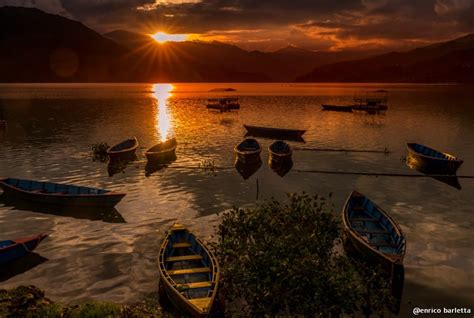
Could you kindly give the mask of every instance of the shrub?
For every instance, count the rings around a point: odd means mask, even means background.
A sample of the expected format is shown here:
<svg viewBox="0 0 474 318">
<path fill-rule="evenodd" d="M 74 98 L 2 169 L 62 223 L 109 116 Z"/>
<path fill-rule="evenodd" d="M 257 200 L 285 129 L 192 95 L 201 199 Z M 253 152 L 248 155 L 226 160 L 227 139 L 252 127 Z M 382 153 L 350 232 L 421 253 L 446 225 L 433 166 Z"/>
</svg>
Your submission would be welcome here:
<svg viewBox="0 0 474 318">
<path fill-rule="evenodd" d="M 222 280 L 227 301 L 244 303 L 246 314 L 254 316 L 271 315 L 298 315 L 328 317 L 354 313 L 370 298 L 375 305 L 380 305 L 375 296 L 368 297 L 368 293 L 376 285 L 386 294 L 386 284 L 382 283 L 378 285 L 373 283 L 382 281 L 376 269 L 364 266 L 358 267 L 346 256 L 338 252 L 341 248 L 341 234 L 339 222 L 332 213 L 332 208 L 323 197 L 302 195 L 289 195 L 288 203 L 283 204 L 274 200 L 261 203 L 255 208 L 246 210 L 235 208 L 225 213 L 217 231 L 218 241 L 214 246 L 222 271 Z M 372 278 L 370 286 L 365 283 L 368 276 Z"/>
</svg>

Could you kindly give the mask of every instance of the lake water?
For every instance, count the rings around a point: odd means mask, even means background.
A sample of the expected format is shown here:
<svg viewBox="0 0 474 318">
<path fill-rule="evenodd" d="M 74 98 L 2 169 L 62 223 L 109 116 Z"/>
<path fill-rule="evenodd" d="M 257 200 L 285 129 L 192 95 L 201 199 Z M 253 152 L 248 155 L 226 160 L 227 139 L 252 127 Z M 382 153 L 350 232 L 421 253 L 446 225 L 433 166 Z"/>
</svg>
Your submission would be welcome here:
<svg viewBox="0 0 474 318">
<path fill-rule="evenodd" d="M 474 88 L 469 86 L 439 85 L 353 85 L 345 84 L 303 85 L 277 84 L 126 84 L 24 85 L 0 85 L 0 105 L 8 124 L 8 132 L 0 138 L 0 175 L 101 187 L 128 193 L 115 210 L 105 215 L 82 215 L 68 210 L 62 212 L 16 207 L 0 203 L 0 239 L 15 238 L 43 231 L 52 233 L 36 251 L 43 259 L 38 260 L 38 265 L 23 273 L 2 279 L 0 288 L 8 288 L 23 284 L 33 284 L 45 289 L 49 298 L 69 303 L 92 299 L 128 303 L 137 301 L 156 291 L 158 284 L 157 255 L 165 230 L 177 220 L 208 239 L 218 222 L 218 214 L 234 206 L 252 206 L 256 203 L 258 179 L 258 200 L 272 198 L 284 199 L 287 192 L 302 192 L 326 195 L 331 192 L 335 211 L 338 217 L 347 196 L 354 188 L 367 195 L 392 215 L 399 223 L 407 239 L 405 266 L 406 276 L 401 317 L 415 306 L 466 306 L 474 301 L 474 274 L 473 229 L 474 179 L 460 179 L 461 190 L 430 178 L 415 178 L 308 173 L 304 170 L 418 174 L 404 165 L 406 142 L 415 141 L 456 155 L 465 161 L 457 175 L 474 175 Z M 269 140 L 261 139 L 263 164 L 258 171 L 246 180 L 235 170 L 233 149 L 244 137 L 243 123 L 304 129 L 306 144 L 290 143 L 296 147 L 314 148 L 389 149 L 390 154 L 295 151 L 293 170 L 281 178 L 267 164 Z M 354 92 L 361 89 L 389 89 L 389 109 L 386 115 L 373 115 L 321 112 L 321 103 L 350 103 Z M 135 135 L 140 143 L 137 161 L 110 177 L 107 163 L 91 161 L 90 145 L 99 142 L 115 143 Z M 166 135 L 175 135 L 178 141 L 177 160 L 167 168 L 152 172 L 146 170 L 145 150 Z M 208 91 L 217 87 L 232 87 L 238 90 L 224 95 L 240 97 L 241 111 L 222 114 L 208 111 L 205 106 L 207 98 L 220 95 Z M 219 169 L 213 174 L 198 168 L 199 164 L 212 159 Z"/>
</svg>

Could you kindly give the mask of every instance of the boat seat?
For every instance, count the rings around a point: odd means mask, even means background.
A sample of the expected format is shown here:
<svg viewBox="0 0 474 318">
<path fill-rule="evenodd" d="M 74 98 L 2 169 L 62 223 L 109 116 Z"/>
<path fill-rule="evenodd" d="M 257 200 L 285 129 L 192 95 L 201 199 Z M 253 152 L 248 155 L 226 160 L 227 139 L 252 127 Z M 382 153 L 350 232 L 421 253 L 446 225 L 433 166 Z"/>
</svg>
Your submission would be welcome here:
<svg viewBox="0 0 474 318">
<path fill-rule="evenodd" d="M 199 255 L 185 255 L 183 256 L 175 256 L 169 257 L 165 260 L 168 262 L 172 262 L 187 261 L 192 261 L 201 260 L 203 256 Z"/>
<path fill-rule="evenodd" d="M 357 230 L 359 229 L 355 230 L 360 233 L 375 234 L 389 234 L 388 231 L 384 230 L 377 230 L 363 229 Z"/>
<path fill-rule="evenodd" d="M 176 243 L 172 244 L 172 248 L 186 248 L 191 247 L 191 244 L 187 242 L 184 242 L 180 243 Z"/>
<path fill-rule="evenodd" d="M 167 270 L 167 273 L 172 276 L 183 275 L 195 274 L 204 273 L 210 273 L 211 271 L 212 270 L 208 267 L 203 267 L 199 268 L 193 268 L 185 269 L 171 270 Z"/>
<path fill-rule="evenodd" d="M 380 221 L 374 218 L 360 217 L 356 218 L 352 218 L 349 220 L 353 221 L 370 222 L 378 222 Z"/>
<path fill-rule="evenodd" d="M 180 290 L 189 289 L 207 288 L 212 287 L 212 282 L 208 281 L 204 281 L 206 282 L 199 282 L 183 284 L 178 284 L 177 286 Z"/>
<path fill-rule="evenodd" d="M 193 305 L 201 310 L 205 310 L 210 306 L 212 298 L 210 297 L 207 297 L 203 298 L 199 298 L 189 299 L 189 302 Z"/>
<path fill-rule="evenodd" d="M 352 210 L 357 212 L 361 212 L 365 211 L 365 208 L 362 206 L 354 206 L 353 205 Z"/>
</svg>

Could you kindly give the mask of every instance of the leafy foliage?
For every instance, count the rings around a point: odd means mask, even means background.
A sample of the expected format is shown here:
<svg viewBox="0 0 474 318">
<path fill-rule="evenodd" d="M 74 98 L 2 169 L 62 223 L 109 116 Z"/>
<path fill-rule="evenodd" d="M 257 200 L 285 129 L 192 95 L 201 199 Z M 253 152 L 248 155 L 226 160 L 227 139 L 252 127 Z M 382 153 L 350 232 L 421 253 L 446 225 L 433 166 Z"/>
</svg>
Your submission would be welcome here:
<svg viewBox="0 0 474 318">
<path fill-rule="evenodd" d="M 92 155 L 92 159 L 95 163 L 95 161 L 103 162 L 107 162 L 108 158 L 107 150 L 110 146 L 105 142 L 97 142 L 99 143 L 92 144 L 91 147 Z"/>
<path fill-rule="evenodd" d="M 343 313 L 350 314 L 360 310 L 360 305 L 365 303 L 369 292 L 375 286 L 384 292 L 376 294 L 386 294 L 387 286 L 382 283 L 366 285 L 367 274 L 373 281 L 384 281 L 374 268 L 357 266 L 348 258 L 340 252 L 341 234 L 339 222 L 332 213 L 332 208 L 324 198 L 317 196 L 313 197 L 303 195 L 289 195 L 288 203 L 284 204 L 274 200 L 263 202 L 255 208 L 247 210 L 235 208 L 224 214 L 217 231 L 218 241 L 214 246 L 221 265 L 222 273 L 222 281 L 228 302 L 245 302 L 247 314 L 252 316 L 273 315 L 298 315 L 324 317 L 338 316 Z M 381 309 L 377 296 L 372 296 L 376 311 Z"/>
</svg>

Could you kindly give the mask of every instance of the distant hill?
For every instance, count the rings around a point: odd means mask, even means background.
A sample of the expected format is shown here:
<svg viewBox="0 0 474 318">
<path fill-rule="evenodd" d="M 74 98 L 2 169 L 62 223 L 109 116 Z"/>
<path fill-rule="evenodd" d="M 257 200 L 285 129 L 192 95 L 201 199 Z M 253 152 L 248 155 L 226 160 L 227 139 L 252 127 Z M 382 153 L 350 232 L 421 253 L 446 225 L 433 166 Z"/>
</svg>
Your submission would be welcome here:
<svg viewBox="0 0 474 318">
<path fill-rule="evenodd" d="M 107 81 L 114 79 L 123 79 L 120 69 L 119 62 L 122 56 L 126 53 L 126 49 L 114 42 L 104 37 L 80 23 L 57 15 L 47 14 L 37 9 L 32 8 L 2 7 L 0 11 L 0 82 L 20 82 Z"/>
<path fill-rule="evenodd" d="M 233 45 L 217 42 L 188 41 L 159 44 L 147 35 L 118 30 L 102 35 L 80 23 L 61 16 L 48 14 L 34 8 L 12 7 L 0 7 L 0 82 L 252 82 L 293 81 L 296 77 L 298 81 L 393 82 L 473 82 L 474 35 L 405 52 L 394 52 L 378 55 L 370 51 L 315 52 L 291 46 L 273 52 L 247 51 Z"/>
<path fill-rule="evenodd" d="M 369 56 L 372 52 L 345 51 L 337 52 L 315 52 L 291 46 L 272 52 L 253 51 L 249 52 L 236 46 L 215 41 L 211 42 L 193 41 L 168 43 L 164 45 L 159 45 L 149 36 L 141 34 L 118 30 L 103 35 L 132 50 L 140 49 L 143 51 L 147 48 L 148 55 L 153 51 L 156 56 L 166 51 L 171 51 L 176 59 L 182 61 L 187 61 L 193 65 L 205 67 L 226 69 L 230 68 L 234 70 L 246 73 L 256 73 L 265 77 L 267 81 L 291 81 L 296 77 L 306 73 L 315 67 L 326 64 L 351 59 Z"/>
<path fill-rule="evenodd" d="M 306 75 L 297 78 L 296 81 L 303 82 L 419 82 L 434 83 L 441 82 L 474 83 L 474 34 L 470 34 L 463 37 L 447 42 L 438 43 L 405 52 L 393 52 L 362 59 L 331 64 L 318 67 Z"/>
</svg>

